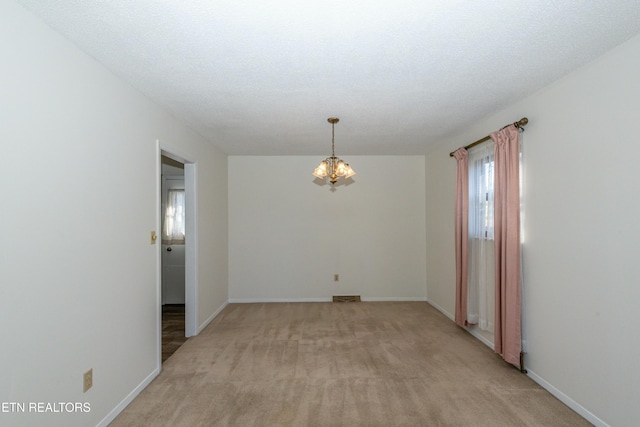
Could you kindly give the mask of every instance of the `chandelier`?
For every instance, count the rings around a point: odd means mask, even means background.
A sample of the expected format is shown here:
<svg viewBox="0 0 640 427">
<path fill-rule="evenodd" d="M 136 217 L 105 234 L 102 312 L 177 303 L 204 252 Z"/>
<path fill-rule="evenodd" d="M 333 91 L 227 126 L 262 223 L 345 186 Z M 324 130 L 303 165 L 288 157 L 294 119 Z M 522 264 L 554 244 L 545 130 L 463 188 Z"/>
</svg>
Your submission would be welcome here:
<svg viewBox="0 0 640 427">
<path fill-rule="evenodd" d="M 313 175 L 321 179 L 329 178 L 329 182 L 333 185 L 337 182 L 339 178 L 349 178 L 355 174 L 355 173 L 348 163 L 347 163 L 335 156 L 334 127 L 339 120 L 338 118 L 328 118 L 327 121 L 332 124 L 332 152 L 331 156 L 322 161 L 317 168 L 314 169 Z"/>
</svg>

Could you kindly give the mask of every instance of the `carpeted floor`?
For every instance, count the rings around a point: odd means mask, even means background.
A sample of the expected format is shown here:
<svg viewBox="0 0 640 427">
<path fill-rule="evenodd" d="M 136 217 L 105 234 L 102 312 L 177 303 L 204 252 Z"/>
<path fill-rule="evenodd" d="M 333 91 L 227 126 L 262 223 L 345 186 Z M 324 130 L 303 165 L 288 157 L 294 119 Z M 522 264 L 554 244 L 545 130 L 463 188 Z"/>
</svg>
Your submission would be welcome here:
<svg viewBox="0 0 640 427">
<path fill-rule="evenodd" d="M 164 365 L 161 374 L 113 421 L 112 426 L 489 426 L 586 426 L 590 424 L 516 369 L 505 363 L 488 348 L 425 302 L 364 302 L 360 303 L 304 303 L 230 304 L 199 336 L 190 338 Z"/>
</svg>

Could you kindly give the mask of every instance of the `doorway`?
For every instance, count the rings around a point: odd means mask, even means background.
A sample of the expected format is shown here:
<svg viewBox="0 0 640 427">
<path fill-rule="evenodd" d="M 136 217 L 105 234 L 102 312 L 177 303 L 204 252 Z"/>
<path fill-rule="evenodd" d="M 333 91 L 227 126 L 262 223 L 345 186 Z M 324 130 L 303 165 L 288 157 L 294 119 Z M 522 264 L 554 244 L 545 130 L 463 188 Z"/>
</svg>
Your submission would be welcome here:
<svg viewBox="0 0 640 427">
<path fill-rule="evenodd" d="M 182 244 L 173 241 L 163 242 L 157 246 L 157 269 L 158 273 L 157 290 L 158 324 L 158 368 L 161 369 L 162 363 L 191 336 L 197 335 L 197 325 L 196 252 L 196 164 L 177 150 L 157 141 L 158 174 L 157 185 L 157 224 L 158 234 L 162 236 L 165 211 L 167 203 L 167 193 L 171 190 L 181 190 L 184 204 L 184 231 Z M 163 341 L 168 345 L 163 347 Z"/>
<path fill-rule="evenodd" d="M 185 324 L 185 201 L 184 164 L 167 156 L 161 155 L 161 206 L 160 210 L 161 222 L 161 290 L 162 312 L 162 364 L 186 341 Z"/>
</svg>

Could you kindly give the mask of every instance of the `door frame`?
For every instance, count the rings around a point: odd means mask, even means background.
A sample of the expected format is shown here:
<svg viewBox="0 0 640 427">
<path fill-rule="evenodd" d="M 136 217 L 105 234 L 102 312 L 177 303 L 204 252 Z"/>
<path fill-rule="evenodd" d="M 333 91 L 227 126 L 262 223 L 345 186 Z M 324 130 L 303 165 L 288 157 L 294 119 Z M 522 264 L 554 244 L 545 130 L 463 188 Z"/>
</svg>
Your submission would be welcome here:
<svg viewBox="0 0 640 427">
<path fill-rule="evenodd" d="M 162 175 L 161 156 L 165 156 L 184 164 L 185 204 L 185 337 L 196 336 L 198 332 L 198 298 L 197 275 L 197 187 L 196 177 L 197 165 L 192 156 L 160 140 L 156 140 L 156 229 L 162 231 L 161 213 L 162 195 L 161 187 Z M 156 289 L 157 323 L 158 327 L 157 334 L 157 361 L 159 370 L 162 365 L 162 267 L 161 261 L 162 249 L 162 244 L 157 244 L 156 257 Z"/>
</svg>

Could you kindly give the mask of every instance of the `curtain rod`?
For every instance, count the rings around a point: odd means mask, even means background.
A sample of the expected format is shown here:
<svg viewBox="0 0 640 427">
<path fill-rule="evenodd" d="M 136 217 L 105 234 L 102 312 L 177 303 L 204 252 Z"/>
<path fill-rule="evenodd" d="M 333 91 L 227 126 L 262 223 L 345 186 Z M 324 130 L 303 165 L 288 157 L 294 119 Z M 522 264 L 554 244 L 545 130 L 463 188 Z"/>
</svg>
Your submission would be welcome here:
<svg viewBox="0 0 640 427">
<path fill-rule="evenodd" d="M 477 145 L 490 139 L 492 138 L 490 136 L 486 136 L 464 147 L 467 150 Z M 522 128 L 523 126 L 527 125 L 529 119 L 525 117 L 514 123 L 511 123 L 518 128 Z M 455 151 L 450 153 L 450 157 L 454 156 Z M 503 127 L 501 130 L 511 125 L 511 124 L 508 125 Z"/>
</svg>

